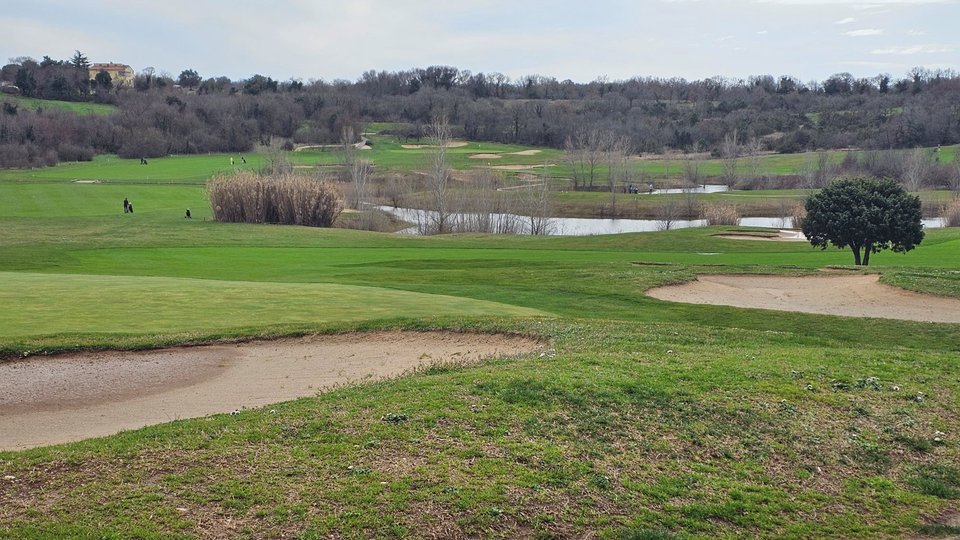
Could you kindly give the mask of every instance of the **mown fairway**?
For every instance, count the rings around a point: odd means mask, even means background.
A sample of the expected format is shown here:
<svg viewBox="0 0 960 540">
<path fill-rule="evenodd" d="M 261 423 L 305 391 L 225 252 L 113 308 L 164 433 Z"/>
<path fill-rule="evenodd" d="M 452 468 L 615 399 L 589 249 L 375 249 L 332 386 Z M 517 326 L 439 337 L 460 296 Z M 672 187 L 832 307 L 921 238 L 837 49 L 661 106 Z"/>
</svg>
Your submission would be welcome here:
<svg viewBox="0 0 960 540">
<path fill-rule="evenodd" d="M 825 266 L 850 264 L 849 252 L 812 250 L 807 244 L 714 239 L 725 228 L 581 238 L 498 237 L 483 235 L 416 238 L 352 231 L 212 223 L 201 185 L 70 184 L 51 178 L 49 183 L 3 181 L 0 188 L 0 348 L 5 357 L 79 348 L 142 348 L 184 342 L 385 328 L 518 332 L 550 339 L 552 354 L 457 368 L 436 368 L 400 380 L 355 387 L 237 415 L 187 420 L 74 444 L 1 454 L 0 485 L 0 537 L 317 537 L 502 536 L 640 538 L 735 537 L 890 537 L 959 534 L 945 519 L 958 511 L 960 476 L 957 427 L 960 423 L 960 330 L 954 325 L 871 320 L 665 303 L 644 296 L 648 287 L 690 279 L 698 273 L 815 273 Z M 882 252 L 871 260 L 888 283 L 960 297 L 960 230 L 932 230 L 917 251 L 904 255 Z M 137 205 L 133 216 L 120 211 L 124 195 Z M 188 204 L 195 219 L 182 218 Z"/>
</svg>

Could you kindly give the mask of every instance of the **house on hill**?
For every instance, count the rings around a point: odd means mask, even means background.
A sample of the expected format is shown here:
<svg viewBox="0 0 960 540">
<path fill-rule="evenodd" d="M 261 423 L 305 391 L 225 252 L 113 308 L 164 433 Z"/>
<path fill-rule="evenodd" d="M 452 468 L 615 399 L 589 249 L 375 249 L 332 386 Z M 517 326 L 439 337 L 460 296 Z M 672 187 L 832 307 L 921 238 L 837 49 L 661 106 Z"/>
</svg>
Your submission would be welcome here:
<svg viewBox="0 0 960 540">
<path fill-rule="evenodd" d="M 94 63 L 89 66 L 88 75 L 89 79 L 94 79 L 99 72 L 104 71 L 109 74 L 114 85 L 132 86 L 134 79 L 134 71 L 129 65 L 117 63 Z"/>
</svg>

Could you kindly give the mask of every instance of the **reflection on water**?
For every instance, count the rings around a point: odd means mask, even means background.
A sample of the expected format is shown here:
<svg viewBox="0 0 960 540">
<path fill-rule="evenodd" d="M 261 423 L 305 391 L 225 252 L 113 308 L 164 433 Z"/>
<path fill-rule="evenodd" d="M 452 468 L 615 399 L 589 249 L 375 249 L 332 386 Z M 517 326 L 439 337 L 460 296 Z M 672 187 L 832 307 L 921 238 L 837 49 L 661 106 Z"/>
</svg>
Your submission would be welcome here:
<svg viewBox="0 0 960 540">
<path fill-rule="evenodd" d="M 667 223 L 660 220 L 580 218 L 550 218 L 546 234 L 553 235 L 583 236 L 640 232 L 654 232 L 668 229 Z M 425 223 L 432 219 L 435 213 L 425 210 L 379 206 L 379 209 L 409 223 Z M 749 227 L 784 229 L 793 228 L 792 217 L 743 217 L 739 225 Z M 495 222 L 516 221 L 518 228 L 522 233 L 529 233 L 528 217 L 509 214 L 491 214 L 491 220 Z M 676 229 L 706 226 L 706 220 L 671 220 L 669 224 L 669 229 Z M 943 228 L 943 220 L 939 218 L 923 219 L 924 228 Z M 403 234 L 419 234 L 415 226 L 399 232 Z"/>
<path fill-rule="evenodd" d="M 669 194 L 675 194 L 692 193 L 696 194 L 711 193 L 716 193 L 729 191 L 729 187 L 725 185 L 708 184 L 700 185 L 695 188 L 679 188 L 653 189 L 652 184 L 648 184 L 645 191 L 643 186 L 638 186 L 640 190 L 639 194 L 650 194 L 654 195 Z"/>
</svg>

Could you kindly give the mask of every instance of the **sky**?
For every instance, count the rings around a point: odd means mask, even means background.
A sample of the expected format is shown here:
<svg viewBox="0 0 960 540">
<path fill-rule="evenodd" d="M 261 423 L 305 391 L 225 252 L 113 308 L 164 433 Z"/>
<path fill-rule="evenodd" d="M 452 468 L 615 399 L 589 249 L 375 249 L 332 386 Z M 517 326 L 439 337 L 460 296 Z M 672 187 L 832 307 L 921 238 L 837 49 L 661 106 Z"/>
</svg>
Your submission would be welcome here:
<svg viewBox="0 0 960 540">
<path fill-rule="evenodd" d="M 103 0 L 8 0 L 0 14 L 0 61 L 21 57 L 68 59 L 78 49 L 93 62 L 117 62 L 131 65 L 137 73 L 150 66 L 175 78 L 185 69 L 195 69 L 203 78 L 225 76 L 237 81 L 259 74 L 279 80 L 357 80 L 366 70 L 396 71 L 444 64 L 477 73 L 502 73 L 514 79 L 533 74 L 580 82 L 628 79 L 632 77 L 679 77 L 694 80 L 717 76 L 734 80 L 756 75 L 792 76 L 804 81 L 821 80 L 845 71 L 859 78 L 885 73 L 899 79 L 914 67 L 960 71 L 960 0 L 599 0 L 556 2 L 538 0 Z"/>
</svg>

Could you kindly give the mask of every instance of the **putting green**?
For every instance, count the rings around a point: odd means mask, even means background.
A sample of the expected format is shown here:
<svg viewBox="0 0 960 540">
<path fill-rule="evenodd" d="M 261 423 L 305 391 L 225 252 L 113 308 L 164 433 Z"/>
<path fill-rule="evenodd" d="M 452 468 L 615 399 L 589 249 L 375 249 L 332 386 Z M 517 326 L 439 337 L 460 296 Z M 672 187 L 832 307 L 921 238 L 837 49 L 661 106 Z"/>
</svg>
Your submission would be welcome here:
<svg viewBox="0 0 960 540">
<path fill-rule="evenodd" d="M 321 283 L 299 284 L 228 281 L 177 278 L 88 275 L 57 275 L 30 273 L 0 273 L 0 302 L 5 308 L 0 311 L 0 337 L 25 337 L 45 335 L 83 333 L 152 333 L 209 330 L 281 324 L 347 322 L 400 318 L 422 318 L 449 316 L 543 316 L 548 314 L 538 310 L 479 300 L 368 287 Z"/>
</svg>

